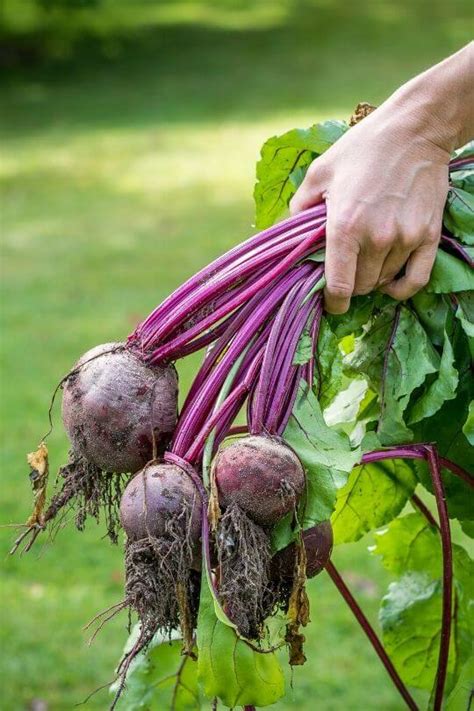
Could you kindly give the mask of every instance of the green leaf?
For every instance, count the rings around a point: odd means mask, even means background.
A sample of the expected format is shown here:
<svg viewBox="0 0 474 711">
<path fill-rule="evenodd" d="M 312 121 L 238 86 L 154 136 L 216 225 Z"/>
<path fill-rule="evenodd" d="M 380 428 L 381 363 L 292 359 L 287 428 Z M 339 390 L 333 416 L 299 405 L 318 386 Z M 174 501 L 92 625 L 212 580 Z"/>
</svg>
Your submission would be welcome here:
<svg viewBox="0 0 474 711">
<path fill-rule="evenodd" d="M 181 640 L 168 641 L 160 635 L 156 635 L 146 650 L 140 653 L 132 663 L 128 673 L 126 686 L 117 708 L 129 711 L 159 711 L 172 707 L 178 711 L 199 711 L 203 706 L 204 700 L 199 690 L 197 678 L 197 663 L 189 657 L 183 657 L 181 653 L 182 647 Z M 138 634 L 140 625 L 136 625 L 127 643 L 126 652 L 130 649 Z M 111 687 L 111 692 L 116 693 L 119 684 L 117 680 Z"/>
<path fill-rule="evenodd" d="M 388 523 L 400 513 L 417 486 L 417 481 L 412 464 L 405 460 L 395 459 L 358 466 L 352 471 L 345 486 L 337 492 L 336 508 L 331 518 L 335 542 L 337 544 L 357 541 L 366 533 Z"/>
<path fill-rule="evenodd" d="M 266 141 L 261 150 L 261 158 L 257 164 L 256 174 L 257 180 L 254 191 L 254 197 L 256 205 L 256 225 L 258 229 L 263 229 L 273 224 L 285 213 L 290 200 L 304 176 L 306 169 L 315 158 L 329 148 L 335 141 L 339 139 L 348 128 L 346 123 L 338 121 L 328 121 L 316 124 L 307 129 L 294 129 L 279 136 L 275 136 Z"/>
<path fill-rule="evenodd" d="M 443 220 L 446 227 L 457 237 L 462 241 L 469 245 L 474 245 L 474 195 L 467 191 L 457 187 L 454 187 L 449 190 Z"/>
<path fill-rule="evenodd" d="M 293 360 L 293 365 L 303 365 L 310 361 L 313 355 L 313 351 L 312 340 L 309 332 L 306 328 L 301 335 L 297 345 L 297 348 Z"/>
<path fill-rule="evenodd" d="M 469 346 L 471 358 L 474 362 L 474 292 L 470 291 L 456 293 L 457 307 L 455 314 L 456 318 L 460 321 L 462 328 L 466 335 Z"/>
<path fill-rule="evenodd" d="M 459 189 L 464 190 L 472 194 L 474 193 L 474 170 L 464 170 L 456 171 L 451 174 L 451 182 L 454 187 Z M 473 163 L 474 165 L 474 158 Z"/>
<path fill-rule="evenodd" d="M 469 404 L 469 410 L 468 415 L 464 424 L 462 430 L 468 441 L 470 445 L 474 446 L 474 399 Z"/>
<path fill-rule="evenodd" d="M 435 346 L 442 346 L 444 341 L 444 335 L 446 328 L 446 322 L 449 310 L 447 299 L 444 295 L 429 293 L 424 289 L 412 297 L 411 302 L 416 312 L 417 316 L 432 342 Z"/>
<path fill-rule="evenodd" d="M 472 704 L 472 698 L 474 686 L 474 655 L 472 655 L 463 667 L 457 682 L 448 699 L 446 704 L 445 711 L 470 711 Z"/>
<path fill-rule="evenodd" d="M 388 592 L 383 599 L 379 617 L 382 628 L 384 645 L 395 667 L 405 683 L 421 689 L 431 690 L 435 677 L 438 657 L 441 622 L 441 582 L 433 581 L 427 576 L 421 573 L 408 573 L 398 581 L 390 585 Z M 450 645 L 450 654 L 448 673 L 453 674 L 455 667 L 455 644 L 452 638 Z"/>
<path fill-rule="evenodd" d="M 307 486 L 303 520 L 301 525 L 305 529 L 330 518 L 336 502 L 336 491 L 346 483 L 348 474 L 361 457 L 361 449 L 352 450 L 347 436 L 329 428 L 325 423 L 318 400 L 312 391 L 303 382 L 300 386 L 297 400 L 283 437 L 290 447 L 296 452 L 306 471 Z"/>
<path fill-rule="evenodd" d="M 283 672 L 276 654 L 272 652 L 263 654 L 257 653 L 235 634 L 233 629 L 219 621 L 215 613 L 212 596 L 203 576 L 197 631 L 198 661 L 198 677 L 206 695 L 211 700 L 216 696 L 226 706 L 233 708 L 237 706 L 248 706 L 264 707 L 274 703 L 285 694 L 285 685 Z"/>
<path fill-rule="evenodd" d="M 474 539 L 474 520 L 472 521 L 464 520 L 460 520 L 460 524 L 463 532 L 467 536 Z"/>
<path fill-rule="evenodd" d="M 374 539 L 374 546 L 370 549 L 373 554 L 380 556 L 383 564 L 386 569 L 398 576 L 402 576 L 405 572 L 410 571 L 422 572 L 428 575 L 431 579 L 436 580 L 441 576 L 441 542 L 437 533 L 420 514 L 415 512 L 392 521 L 387 528 L 376 533 Z"/>
<path fill-rule="evenodd" d="M 395 444 L 413 439 L 413 434 L 404 421 L 404 414 L 411 396 L 415 389 L 424 383 L 426 376 L 437 371 L 440 359 L 417 318 L 408 308 L 401 306 L 400 316 L 391 347 L 387 354 L 386 363 L 386 369 L 383 386 L 381 417 L 378 426 L 377 431 L 381 441 L 384 445 Z"/>
<path fill-rule="evenodd" d="M 434 265 L 428 285 L 425 288 L 428 293 L 453 293 L 470 290 L 474 289 L 474 270 L 467 264 L 456 257 L 448 253 L 441 249 L 438 249 Z"/>
<path fill-rule="evenodd" d="M 366 377 L 375 391 L 379 391 L 382 383 L 382 376 L 385 352 L 390 338 L 395 316 L 395 304 L 386 305 L 381 311 L 376 311 L 365 325 L 362 334 L 355 339 L 353 350 L 344 357 L 343 364 L 349 375 L 357 374 Z"/>
<path fill-rule="evenodd" d="M 375 294 L 371 294 L 363 296 L 357 296 L 352 298 L 349 310 L 344 314 L 336 316 L 326 315 L 329 323 L 338 340 L 352 334 L 358 336 L 362 328 L 369 320 L 374 309 L 375 299 Z"/>
<path fill-rule="evenodd" d="M 366 377 L 374 390 L 380 393 L 381 411 L 377 432 L 383 445 L 397 444 L 413 440 L 413 435 L 404 422 L 404 413 L 414 390 L 424 383 L 426 376 L 437 371 L 439 366 L 439 356 L 415 314 L 404 305 L 396 307 L 393 303 L 389 303 L 376 313 L 366 326 L 362 335 L 356 339 L 354 350 L 344 358 L 344 363 L 349 372 L 354 372 Z M 396 321 L 396 309 L 399 310 L 398 325 Z"/>
<path fill-rule="evenodd" d="M 414 439 L 420 442 L 435 441 L 439 453 L 465 469 L 472 472 L 474 457 L 474 450 L 463 431 L 463 427 L 468 417 L 470 402 L 473 398 L 473 381 L 471 373 L 471 360 L 466 337 L 456 320 L 451 341 L 456 358 L 455 366 L 459 373 L 459 382 L 456 398 L 446 401 L 434 415 L 413 425 Z M 472 504 L 472 492 L 468 485 L 460 478 L 443 469 L 442 473 L 450 517 L 468 520 L 474 519 L 474 508 Z M 424 461 L 418 461 L 416 465 L 417 474 L 422 484 L 431 492 L 433 488 L 430 474 Z"/>
<path fill-rule="evenodd" d="M 318 391 L 318 399 L 323 410 L 333 399 L 336 394 L 341 388 L 343 376 L 343 358 L 339 347 L 338 340 L 331 328 L 326 318 L 322 318 L 320 328 L 317 346 L 318 368 L 315 369 L 315 386 Z"/>
<path fill-rule="evenodd" d="M 454 352 L 448 335 L 445 331 L 445 337 L 443 350 L 437 378 L 431 383 L 428 386 L 420 397 L 415 402 L 410 412 L 409 424 L 413 424 L 427 417 L 431 416 L 439 410 L 445 401 L 453 399 L 456 395 L 459 377 L 458 373 L 454 365 Z"/>
<path fill-rule="evenodd" d="M 405 683 L 431 690 L 436 673 L 441 625 L 442 587 L 442 552 L 439 534 L 419 513 L 413 513 L 390 523 L 386 530 L 376 534 L 372 552 L 380 556 L 385 567 L 396 575 L 401 576 L 399 581 L 390 585 L 388 593 L 383 599 L 380 614 L 385 646 Z M 462 547 L 453 544 L 453 584 L 456 614 L 453 618 L 447 691 L 455 684 L 461 668 L 471 653 L 474 621 L 474 602 L 472 581 L 474 574 L 474 564 Z"/>
</svg>

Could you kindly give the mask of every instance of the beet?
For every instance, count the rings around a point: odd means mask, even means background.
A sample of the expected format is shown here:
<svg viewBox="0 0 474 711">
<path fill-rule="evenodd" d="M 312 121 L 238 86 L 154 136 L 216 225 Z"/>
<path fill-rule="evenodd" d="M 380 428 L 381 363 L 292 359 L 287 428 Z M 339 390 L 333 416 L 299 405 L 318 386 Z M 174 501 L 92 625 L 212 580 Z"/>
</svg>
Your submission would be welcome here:
<svg viewBox="0 0 474 711">
<path fill-rule="evenodd" d="M 332 527 L 329 521 L 325 521 L 303 532 L 303 540 L 305 548 L 307 560 L 306 567 L 306 578 L 312 578 L 322 571 L 330 558 L 332 552 L 333 542 L 333 536 Z M 292 579 L 294 575 L 297 549 L 295 543 L 291 543 L 290 545 L 276 553 L 272 560 L 271 566 L 272 576 L 273 579 Z"/>
<path fill-rule="evenodd" d="M 164 451 L 175 428 L 177 417 L 177 375 L 173 366 L 147 366 L 135 354 L 124 348 L 122 344 L 110 343 L 98 346 L 85 353 L 76 365 L 64 386 L 62 410 L 63 422 L 76 456 L 81 456 L 105 472 L 124 473 L 134 473 L 153 457 L 153 430 L 158 455 Z"/>
<path fill-rule="evenodd" d="M 274 524 L 290 511 L 294 509 L 305 486 L 305 479 L 303 467 L 294 452 L 278 440 L 262 436 L 251 436 L 241 439 L 219 451 L 215 461 L 215 474 L 220 504 L 224 509 L 235 502 L 255 523 L 265 526 Z"/>
<path fill-rule="evenodd" d="M 121 501 L 120 514 L 122 525 L 129 539 L 135 541 L 151 536 L 157 538 L 165 536 L 170 523 L 183 516 L 183 540 L 188 534 L 193 544 L 199 542 L 201 531 L 201 519 L 200 498 L 191 479 L 182 469 L 175 465 L 167 464 L 151 464 L 136 474 L 126 487 Z M 187 511 L 187 523 L 185 523 L 183 513 Z"/>
</svg>

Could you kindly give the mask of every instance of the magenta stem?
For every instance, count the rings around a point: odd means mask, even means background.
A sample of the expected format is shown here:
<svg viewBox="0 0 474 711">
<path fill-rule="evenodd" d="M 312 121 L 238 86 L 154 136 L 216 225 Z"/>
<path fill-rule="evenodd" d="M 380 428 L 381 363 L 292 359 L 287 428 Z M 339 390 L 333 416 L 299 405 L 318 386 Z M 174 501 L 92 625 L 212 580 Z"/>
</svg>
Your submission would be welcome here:
<svg viewBox="0 0 474 711">
<path fill-rule="evenodd" d="M 442 480 L 438 456 L 434 446 L 425 446 L 426 456 L 433 484 L 438 512 L 443 556 L 443 594 L 442 619 L 438 665 L 435 684 L 434 711 L 441 711 L 442 707 L 448 664 L 452 614 L 453 569 L 452 558 L 452 549 L 450 525 L 446 502 L 444 486 Z"/>
<path fill-rule="evenodd" d="M 333 563 L 330 560 L 326 565 L 326 569 L 331 579 L 358 621 L 384 666 L 396 687 L 409 708 L 413 711 L 418 711 L 418 707 L 396 670 L 372 626 L 338 572 Z"/>
</svg>

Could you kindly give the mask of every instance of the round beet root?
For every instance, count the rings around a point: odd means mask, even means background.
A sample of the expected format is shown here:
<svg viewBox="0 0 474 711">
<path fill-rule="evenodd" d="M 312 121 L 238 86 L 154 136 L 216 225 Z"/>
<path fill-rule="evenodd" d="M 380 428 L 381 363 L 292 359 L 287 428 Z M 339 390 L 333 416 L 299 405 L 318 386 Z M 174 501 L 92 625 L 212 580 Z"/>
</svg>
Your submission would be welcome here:
<svg viewBox="0 0 474 711">
<path fill-rule="evenodd" d="M 136 474 L 127 486 L 122 497 L 120 508 L 121 523 L 130 541 L 136 541 L 149 537 L 160 538 L 169 534 L 171 524 L 176 532 L 181 529 L 183 544 L 186 538 L 193 545 L 199 541 L 201 532 L 201 504 L 200 497 L 188 475 L 177 466 L 169 464 L 151 464 Z"/>
<path fill-rule="evenodd" d="M 306 568 L 306 574 L 307 578 L 312 578 L 322 571 L 330 558 L 332 552 L 333 542 L 333 535 L 331 525 L 329 521 L 325 521 L 303 532 L 303 540 L 307 559 Z M 277 553 L 276 553 L 272 560 L 271 567 L 273 579 L 289 579 L 293 578 L 296 560 L 296 545 L 292 543 Z"/>
<path fill-rule="evenodd" d="M 85 353 L 75 366 L 73 374 L 68 378 L 64 386 L 62 410 L 63 422 L 76 455 L 81 456 L 104 471 L 114 473 L 134 473 L 153 457 L 153 430 L 158 453 L 162 453 L 170 440 L 177 421 L 177 375 L 174 367 L 149 366 L 140 361 L 135 354 L 123 348 L 123 344 L 108 343 L 98 346 Z"/>
<path fill-rule="evenodd" d="M 304 471 L 295 453 L 279 441 L 262 436 L 250 436 L 241 439 L 219 451 L 215 461 L 215 474 L 219 495 L 219 501 L 224 509 L 232 504 L 237 504 L 255 523 L 265 526 L 274 524 L 295 507 L 305 485 Z"/>
</svg>

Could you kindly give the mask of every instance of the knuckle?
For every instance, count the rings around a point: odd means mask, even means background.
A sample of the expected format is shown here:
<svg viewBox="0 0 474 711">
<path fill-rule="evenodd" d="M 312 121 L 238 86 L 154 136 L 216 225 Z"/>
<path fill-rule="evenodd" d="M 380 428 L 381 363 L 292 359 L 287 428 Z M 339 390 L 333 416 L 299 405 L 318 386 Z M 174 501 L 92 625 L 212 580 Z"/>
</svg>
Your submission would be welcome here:
<svg viewBox="0 0 474 711">
<path fill-rule="evenodd" d="M 312 162 L 308 168 L 305 178 L 313 182 L 315 181 L 319 182 L 325 178 L 327 173 L 325 164 L 321 158 L 318 158 Z"/>
<path fill-rule="evenodd" d="M 389 228 L 389 229 L 378 230 L 370 239 L 370 246 L 373 251 L 378 252 L 385 252 L 389 250 L 396 240 L 397 236 L 395 230 Z"/>
<path fill-rule="evenodd" d="M 429 244 L 436 245 L 439 241 L 441 236 L 441 232 L 440 228 L 434 225 L 430 225 L 425 229 L 423 237 L 425 242 Z"/>
<path fill-rule="evenodd" d="M 342 216 L 337 217 L 332 224 L 332 230 L 339 240 L 352 240 L 354 236 L 360 234 L 360 228 L 359 223 L 353 216 Z"/>
<path fill-rule="evenodd" d="M 336 280 L 331 282 L 327 284 L 327 290 L 331 297 L 335 298 L 339 300 L 351 298 L 353 291 L 352 286 L 346 282 Z"/>
</svg>

